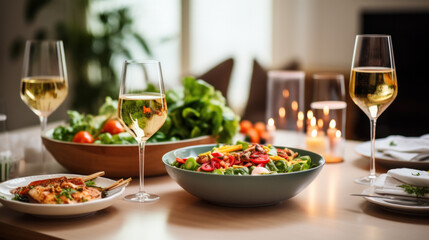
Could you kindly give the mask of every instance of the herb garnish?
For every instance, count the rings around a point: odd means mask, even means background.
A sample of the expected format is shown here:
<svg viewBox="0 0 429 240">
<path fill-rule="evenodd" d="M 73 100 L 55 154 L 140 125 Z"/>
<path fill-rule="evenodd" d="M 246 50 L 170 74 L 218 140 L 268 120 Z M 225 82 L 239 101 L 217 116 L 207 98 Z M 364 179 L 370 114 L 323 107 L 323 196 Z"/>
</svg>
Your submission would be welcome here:
<svg viewBox="0 0 429 240">
<path fill-rule="evenodd" d="M 426 194 L 429 193 L 429 188 L 427 187 L 417 186 L 413 186 L 409 184 L 404 184 L 397 186 L 403 188 L 405 192 L 407 192 L 409 194 L 414 194 L 418 197 L 422 197 Z"/>
<path fill-rule="evenodd" d="M 13 198 L 10 200 L 14 200 L 24 202 L 29 202 L 29 199 L 25 196 L 19 194 L 15 194 Z"/>
<path fill-rule="evenodd" d="M 420 173 L 418 172 L 416 173 L 412 173 L 413 176 L 420 176 Z"/>
<path fill-rule="evenodd" d="M 73 196 L 72 198 L 71 194 L 76 193 L 76 190 L 71 188 L 65 188 L 67 189 L 62 189 L 62 191 L 58 194 L 55 196 L 57 203 L 62 203 L 61 196 L 64 196 L 69 199 L 73 200 Z"/>
<path fill-rule="evenodd" d="M 94 187 L 95 186 L 95 182 L 92 180 L 87 180 L 89 181 L 85 181 L 85 185 L 88 187 Z"/>
<path fill-rule="evenodd" d="M 397 144 L 393 141 L 392 140 L 389 144 L 389 146 L 397 146 Z"/>
</svg>

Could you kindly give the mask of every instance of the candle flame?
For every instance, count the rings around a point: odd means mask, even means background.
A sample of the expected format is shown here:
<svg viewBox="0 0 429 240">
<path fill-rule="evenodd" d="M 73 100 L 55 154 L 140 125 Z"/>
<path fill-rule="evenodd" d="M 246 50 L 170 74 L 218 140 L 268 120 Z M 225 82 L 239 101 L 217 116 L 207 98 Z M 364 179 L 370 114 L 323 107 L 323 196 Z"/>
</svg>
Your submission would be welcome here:
<svg viewBox="0 0 429 240">
<path fill-rule="evenodd" d="M 342 135 L 340 130 L 337 130 L 336 133 L 336 137 L 338 138 L 342 137 L 340 136 Z"/>
<path fill-rule="evenodd" d="M 289 97 L 289 93 L 288 89 L 284 89 L 282 92 L 282 94 L 284 98 L 288 98 Z"/>
<path fill-rule="evenodd" d="M 297 123 L 297 128 L 299 129 L 303 128 L 303 121 L 302 120 L 298 120 Z"/>
<path fill-rule="evenodd" d="M 307 117 L 308 119 L 312 119 L 313 117 L 313 113 L 310 109 L 307 113 Z"/>
<path fill-rule="evenodd" d="M 323 128 L 324 123 L 322 119 L 318 119 L 317 124 L 320 129 Z"/>
<path fill-rule="evenodd" d="M 286 114 L 286 111 L 284 107 L 280 107 L 279 110 L 279 116 L 282 118 L 284 118 Z"/>
<path fill-rule="evenodd" d="M 297 111 L 298 109 L 298 105 L 297 101 L 294 100 L 293 102 L 292 100 L 291 107 L 293 111 Z"/>
<path fill-rule="evenodd" d="M 273 118 L 269 118 L 268 122 L 268 126 L 274 126 L 275 122 Z"/>
<path fill-rule="evenodd" d="M 316 137 L 317 135 L 317 131 L 315 128 L 313 131 L 312 129 L 311 135 L 312 137 Z"/>
<path fill-rule="evenodd" d="M 331 128 L 335 128 L 336 126 L 336 121 L 333 119 L 332 119 L 329 124 L 330 129 Z"/>
<path fill-rule="evenodd" d="M 304 115 L 302 111 L 299 111 L 298 114 L 298 120 L 302 120 L 300 121 L 304 120 Z"/>
<path fill-rule="evenodd" d="M 323 109 L 323 114 L 326 115 L 324 116 L 329 115 L 329 111 L 330 111 L 328 106 L 324 106 Z"/>
<path fill-rule="evenodd" d="M 310 125 L 313 127 L 316 126 L 316 118 L 314 117 L 312 117 L 310 121 Z"/>
</svg>

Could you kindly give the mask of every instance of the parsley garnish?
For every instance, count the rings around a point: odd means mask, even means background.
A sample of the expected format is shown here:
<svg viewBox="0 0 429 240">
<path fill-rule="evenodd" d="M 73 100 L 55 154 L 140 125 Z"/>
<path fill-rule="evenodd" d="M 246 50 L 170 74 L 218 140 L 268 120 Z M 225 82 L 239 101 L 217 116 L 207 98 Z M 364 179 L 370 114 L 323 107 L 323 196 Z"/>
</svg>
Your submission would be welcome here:
<svg viewBox="0 0 429 240">
<path fill-rule="evenodd" d="M 91 187 L 95 186 L 95 182 L 92 180 L 87 180 L 89 181 L 85 181 L 85 185 L 89 187 Z"/>
<path fill-rule="evenodd" d="M 418 172 L 414 174 L 412 173 L 413 176 L 420 176 L 420 173 Z"/>
<path fill-rule="evenodd" d="M 397 144 L 393 141 L 392 140 L 389 144 L 389 146 L 397 146 Z"/>
<path fill-rule="evenodd" d="M 428 187 L 414 186 L 413 186 L 409 184 L 404 184 L 397 186 L 403 188 L 405 192 L 407 192 L 409 194 L 414 194 L 418 197 L 422 197 L 426 194 L 429 193 L 429 189 Z"/>
<path fill-rule="evenodd" d="M 62 203 L 61 196 L 64 196 L 69 199 L 73 200 L 72 196 L 70 196 L 74 193 L 76 193 L 76 190 L 71 188 L 65 188 L 67 189 L 62 189 L 62 191 L 58 194 L 55 196 L 57 203 Z"/>
<path fill-rule="evenodd" d="M 29 199 L 25 196 L 19 194 L 15 194 L 13 198 L 10 200 L 14 200 L 24 202 L 29 202 Z"/>
</svg>

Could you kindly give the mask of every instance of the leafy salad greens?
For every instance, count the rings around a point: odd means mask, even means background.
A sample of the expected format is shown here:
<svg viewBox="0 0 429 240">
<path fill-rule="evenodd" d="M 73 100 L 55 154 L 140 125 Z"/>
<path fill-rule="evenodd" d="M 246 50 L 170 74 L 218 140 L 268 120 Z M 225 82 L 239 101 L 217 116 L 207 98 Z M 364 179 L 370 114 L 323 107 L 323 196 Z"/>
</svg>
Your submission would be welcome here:
<svg viewBox="0 0 429 240">
<path fill-rule="evenodd" d="M 150 138 L 147 142 L 157 142 L 170 141 L 193 138 L 199 136 L 210 135 L 217 138 L 217 141 L 223 143 L 232 143 L 234 136 L 238 133 L 240 117 L 233 112 L 231 108 L 226 105 L 226 101 L 221 92 L 216 90 L 213 86 L 202 80 L 198 80 L 193 77 L 187 77 L 182 80 L 183 86 L 182 88 L 167 90 L 166 95 L 168 113 L 166 121 L 159 131 Z M 111 144 L 131 144 L 137 142 L 126 131 L 115 135 L 108 133 L 100 132 L 104 124 L 107 120 L 116 117 L 117 107 L 117 101 L 107 96 L 105 103 L 100 108 L 97 115 L 87 115 L 71 110 L 67 112 L 69 116 L 69 126 L 60 126 L 55 129 L 53 135 L 54 139 L 66 141 L 71 141 L 76 133 L 80 131 L 86 131 L 96 137 L 94 143 Z"/>
</svg>

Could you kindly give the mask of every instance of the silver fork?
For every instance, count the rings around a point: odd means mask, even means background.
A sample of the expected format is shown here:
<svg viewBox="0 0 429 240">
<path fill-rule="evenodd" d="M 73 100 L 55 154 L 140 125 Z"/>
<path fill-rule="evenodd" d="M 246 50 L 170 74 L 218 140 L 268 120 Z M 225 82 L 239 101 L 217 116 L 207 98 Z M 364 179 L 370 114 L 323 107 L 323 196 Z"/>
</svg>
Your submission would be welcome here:
<svg viewBox="0 0 429 240">
<path fill-rule="evenodd" d="M 351 194 L 351 196 L 359 196 L 364 197 L 379 198 L 386 202 L 391 203 L 403 205 L 414 206 L 429 206 L 429 198 L 416 197 L 412 196 L 392 195 L 385 195 L 365 194 Z"/>
</svg>

